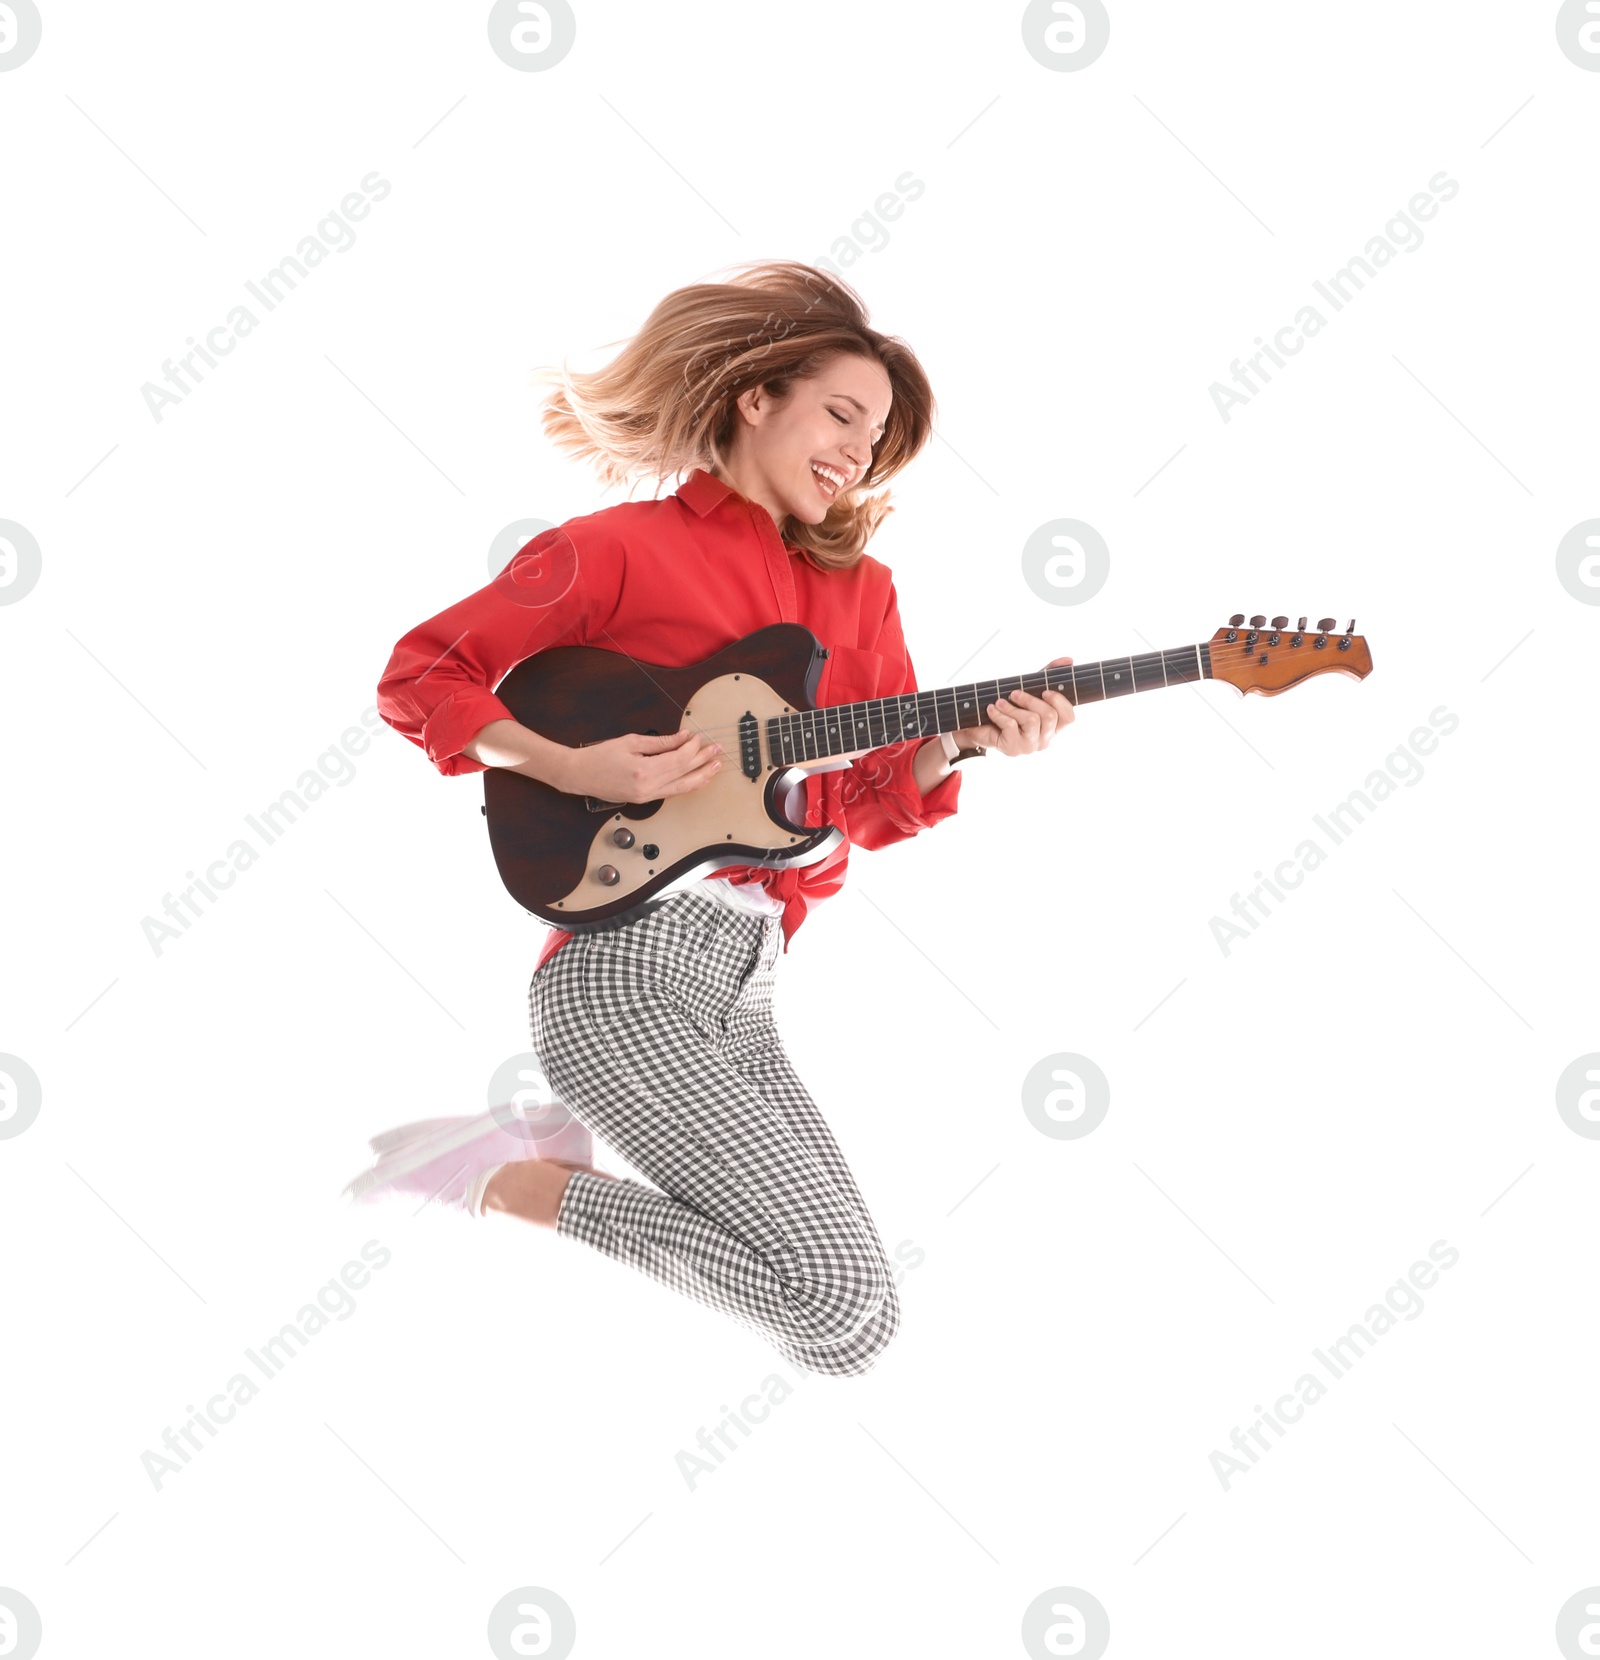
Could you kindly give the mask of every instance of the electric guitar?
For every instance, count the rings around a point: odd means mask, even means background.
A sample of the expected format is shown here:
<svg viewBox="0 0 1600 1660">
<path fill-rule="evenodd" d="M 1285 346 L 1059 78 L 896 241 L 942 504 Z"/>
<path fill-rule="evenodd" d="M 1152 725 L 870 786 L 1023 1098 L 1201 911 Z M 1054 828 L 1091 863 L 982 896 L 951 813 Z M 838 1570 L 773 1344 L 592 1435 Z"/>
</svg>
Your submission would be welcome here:
<svg viewBox="0 0 1600 1660">
<path fill-rule="evenodd" d="M 626 654 L 585 645 L 539 651 L 511 669 L 495 690 L 519 723 L 573 748 L 633 733 L 674 733 L 689 725 L 723 745 L 724 765 L 710 781 L 684 794 L 633 805 L 571 794 L 502 767 L 484 771 L 485 814 L 498 872 L 510 894 L 531 914 L 572 933 L 615 927 L 723 868 L 738 865 L 779 869 L 819 862 L 845 837 L 841 827 L 794 824 L 784 809 L 790 790 L 814 771 L 832 770 L 873 749 L 983 724 L 988 704 L 1017 690 L 1059 689 L 1075 706 L 1208 679 L 1225 681 L 1242 693 L 1276 695 L 1316 675 L 1335 672 L 1363 679 L 1373 667 L 1366 640 L 1324 618 L 1310 631 L 1303 616 L 1291 632 L 1287 618 L 1235 615 L 1206 642 L 1097 662 L 1072 664 L 981 682 L 819 707 L 813 701 L 829 652 L 803 624 L 777 623 L 754 631 L 695 665 L 644 664 Z M 869 656 L 850 648 L 847 663 Z"/>
</svg>

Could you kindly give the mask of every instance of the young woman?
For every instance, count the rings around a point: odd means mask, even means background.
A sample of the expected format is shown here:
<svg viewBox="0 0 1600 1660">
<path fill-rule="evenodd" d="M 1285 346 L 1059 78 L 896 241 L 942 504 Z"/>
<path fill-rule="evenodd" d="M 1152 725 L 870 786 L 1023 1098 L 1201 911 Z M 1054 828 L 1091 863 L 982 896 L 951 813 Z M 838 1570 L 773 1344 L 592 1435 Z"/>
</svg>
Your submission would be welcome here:
<svg viewBox="0 0 1600 1660">
<path fill-rule="evenodd" d="M 670 497 L 615 505 L 536 536 L 489 586 L 414 629 L 398 642 L 378 688 L 378 710 L 447 776 L 505 766 L 564 791 L 647 804 L 703 787 L 725 762 L 719 745 L 693 728 L 568 748 L 515 721 L 492 689 L 519 660 L 555 645 L 598 645 L 647 663 L 693 664 L 771 622 L 799 621 L 831 649 L 816 698 L 824 706 L 916 690 L 890 570 L 863 550 L 889 508 L 886 493 L 866 494 L 905 468 L 929 439 L 934 402 L 926 375 L 905 343 L 875 331 L 850 287 L 808 265 L 777 261 L 669 293 L 611 364 L 593 375 L 551 370 L 543 426 L 557 446 L 592 461 L 605 485 L 688 474 Z M 956 734 L 889 745 L 809 775 L 788 803 L 792 820 L 841 826 L 846 838 L 825 861 L 802 869 L 728 868 L 614 929 L 548 937 L 530 983 L 530 1034 L 557 1101 L 539 1123 L 500 1108 L 472 1119 L 431 1120 L 376 1137 L 377 1164 L 346 1191 L 422 1193 L 475 1215 L 500 1212 L 577 1239 L 752 1327 L 799 1367 L 825 1374 L 867 1371 L 898 1330 L 898 1296 L 880 1237 L 831 1132 L 789 1060 L 772 1018 L 775 962 L 814 905 L 841 888 L 850 844 L 874 850 L 933 826 L 957 811 L 964 755 L 1038 753 L 1074 714 L 1064 695 L 1019 693 L 988 706 L 989 721 Z M 592 1168 L 592 1131 L 654 1185 L 621 1180 Z"/>
</svg>

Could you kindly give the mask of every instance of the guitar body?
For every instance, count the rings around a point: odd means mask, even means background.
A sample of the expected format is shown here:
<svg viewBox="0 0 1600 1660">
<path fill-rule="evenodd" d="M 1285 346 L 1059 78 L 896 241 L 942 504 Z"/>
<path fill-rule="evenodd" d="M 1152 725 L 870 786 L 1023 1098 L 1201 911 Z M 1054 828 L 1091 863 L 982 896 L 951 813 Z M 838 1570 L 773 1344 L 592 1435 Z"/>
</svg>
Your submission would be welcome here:
<svg viewBox="0 0 1600 1660">
<path fill-rule="evenodd" d="M 805 626 L 782 622 L 758 630 L 695 665 L 676 667 L 642 662 L 623 653 L 592 647 L 558 647 L 536 653 L 510 670 L 495 691 L 520 723 L 558 743 L 577 748 L 630 733 L 671 734 L 688 727 L 715 734 L 724 747 L 723 767 L 710 781 L 686 793 L 642 804 L 607 802 L 565 792 L 502 767 L 484 773 L 485 809 L 493 854 L 504 885 L 525 909 L 553 926 L 576 933 L 616 927 L 721 869 L 736 865 L 797 866 L 821 861 L 844 837 L 841 829 L 792 824 L 782 809 L 791 788 L 811 769 L 771 763 L 763 745 L 741 743 L 740 729 L 764 731 L 770 718 L 811 708 L 827 652 Z"/>
</svg>

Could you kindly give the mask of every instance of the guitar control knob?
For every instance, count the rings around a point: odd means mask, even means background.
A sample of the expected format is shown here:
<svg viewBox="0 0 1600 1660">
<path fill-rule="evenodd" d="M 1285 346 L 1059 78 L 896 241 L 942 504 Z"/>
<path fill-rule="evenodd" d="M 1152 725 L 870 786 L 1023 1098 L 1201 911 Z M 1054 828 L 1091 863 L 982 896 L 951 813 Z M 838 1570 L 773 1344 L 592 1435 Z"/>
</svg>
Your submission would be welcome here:
<svg viewBox="0 0 1600 1660">
<path fill-rule="evenodd" d="M 659 855 L 659 847 L 655 844 L 646 843 L 641 849 L 642 855 L 648 860 L 655 860 Z"/>
<path fill-rule="evenodd" d="M 1259 629 L 1264 626 L 1266 620 L 1265 616 L 1260 614 L 1250 617 L 1250 624 L 1253 629 Z"/>
<path fill-rule="evenodd" d="M 1243 625 L 1245 619 L 1243 613 L 1236 613 L 1229 617 L 1229 626 L 1233 628 L 1237 628 Z"/>
<path fill-rule="evenodd" d="M 626 827 L 620 827 L 613 830 L 611 838 L 616 846 L 626 849 L 633 846 L 635 839 L 634 833 Z"/>
<path fill-rule="evenodd" d="M 1327 617 L 1319 620 L 1318 626 L 1319 632 L 1325 634 L 1334 629 L 1336 619 L 1331 617 Z"/>
<path fill-rule="evenodd" d="M 1272 619 L 1272 628 L 1276 631 L 1284 629 L 1287 625 L 1289 619 L 1285 616 L 1277 616 Z"/>
<path fill-rule="evenodd" d="M 599 867 L 595 872 L 595 877 L 603 886 L 615 886 L 620 880 L 620 873 L 615 866 L 607 864 Z"/>
</svg>

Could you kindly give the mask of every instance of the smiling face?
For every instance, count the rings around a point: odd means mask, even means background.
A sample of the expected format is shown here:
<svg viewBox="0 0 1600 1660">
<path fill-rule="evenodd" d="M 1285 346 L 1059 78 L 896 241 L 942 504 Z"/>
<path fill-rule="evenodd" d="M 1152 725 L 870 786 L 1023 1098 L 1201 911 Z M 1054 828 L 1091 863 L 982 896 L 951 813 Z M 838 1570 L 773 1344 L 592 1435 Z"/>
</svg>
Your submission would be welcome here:
<svg viewBox="0 0 1600 1660">
<path fill-rule="evenodd" d="M 766 387 L 749 388 L 738 397 L 733 438 L 725 469 L 717 473 L 748 499 L 765 507 L 779 526 L 787 514 L 806 524 L 821 523 L 837 494 L 858 483 L 872 461 L 872 445 L 882 435 L 893 397 L 887 372 L 875 359 L 839 352 L 824 362 L 815 376 L 794 381 L 789 397 L 779 402 Z"/>
</svg>

